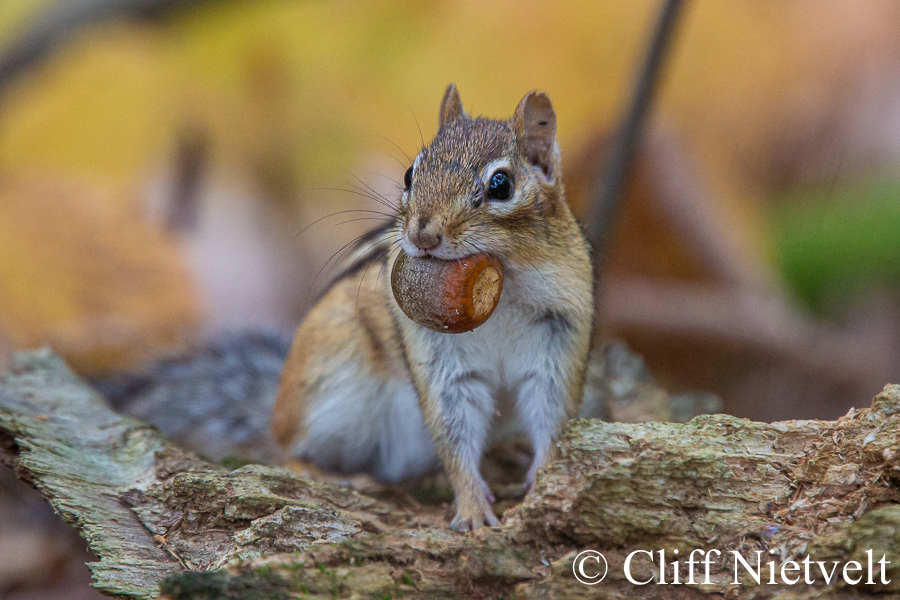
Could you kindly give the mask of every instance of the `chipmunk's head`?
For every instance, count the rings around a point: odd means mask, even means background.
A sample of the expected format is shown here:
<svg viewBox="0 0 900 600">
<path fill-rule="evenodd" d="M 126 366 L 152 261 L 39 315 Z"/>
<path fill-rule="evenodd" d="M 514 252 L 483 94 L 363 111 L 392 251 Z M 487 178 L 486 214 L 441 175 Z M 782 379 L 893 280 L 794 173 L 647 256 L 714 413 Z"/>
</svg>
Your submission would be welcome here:
<svg viewBox="0 0 900 600">
<path fill-rule="evenodd" d="M 502 257 L 511 257 L 550 238 L 552 227 L 551 222 L 564 201 L 556 140 L 556 117 L 549 98 L 544 92 L 531 91 L 523 98 L 508 122 L 469 117 L 464 111 L 456 87 L 451 84 L 446 91 L 440 108 L 438 133 L 430 145 L 419 153 L 405 175 L 401 206 L 401 245 L 404 251 L 413 256 L 429 255 L 445 259 L 454 259 L 478 252 L 489 252 Z"/>
</svg>

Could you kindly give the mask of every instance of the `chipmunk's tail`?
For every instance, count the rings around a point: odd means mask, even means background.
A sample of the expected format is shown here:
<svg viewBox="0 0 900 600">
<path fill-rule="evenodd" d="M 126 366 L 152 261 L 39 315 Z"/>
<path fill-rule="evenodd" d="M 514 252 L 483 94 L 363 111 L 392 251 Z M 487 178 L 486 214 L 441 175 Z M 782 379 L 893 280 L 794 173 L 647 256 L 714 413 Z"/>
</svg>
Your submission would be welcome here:
<svg viewBox="0 0 900 600">
<path fill-rule="evenodd" d="M 291 332 L 247 331 L 217 337 L 207 343 L 187 351 L 158 360 L 137 371 L 93 379 L 90 383 L 105 397 L 116 411 L 151 423 L 179 445 L 213 460 L 276 464 L 282 461 L 282 451 L 270 434 L 270 416 L 283 365 L 291 344 Z"/>
<path fill-rule="evenodd" d="M 134 373 L 125 373 L 90 381 L 117 411 L 153 424 L 179 445 L 215 461 L 238 464 L 245 461 L 276 465 L 284 461 L 284 454 L 270 433 L 270 418 L 283 364 L 291 344 L 291 332 L 248 331 L 219 337 L 194 349 L 159 360 Z M 590 354 L 581 417 L 609 420 L 640 415 L 642 420 L 667 420 L 686 421 L 697 415 L 720 411 L 721 405 L 717 398 L 702 394 L 670 396 L 653 382 L 642 360 L 619 342 L 595 347 Z"/>
</svg>

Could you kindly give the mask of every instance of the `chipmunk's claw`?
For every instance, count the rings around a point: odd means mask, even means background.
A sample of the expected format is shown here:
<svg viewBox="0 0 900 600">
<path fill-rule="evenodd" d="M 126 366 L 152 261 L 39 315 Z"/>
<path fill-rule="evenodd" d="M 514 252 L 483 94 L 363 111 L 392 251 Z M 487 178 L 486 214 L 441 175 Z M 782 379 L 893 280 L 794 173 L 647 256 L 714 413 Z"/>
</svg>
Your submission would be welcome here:
<svg viewBox="0 0 900 600">
<path fill-rule="evenodd" d="M 450 528 L 462 532 L 468 532 L 480 528 L 485 525 L 493 527 L 499 525 L 499 520 L 493 512 L 485 497 L 483 500 L 467 505 L 463 505 L 459 507 L 455 516 L 450 524 Z"/>
<path fill-rule="evenodd" d="M 481 484 L 485 498 L 489 504 L 493 505 L 497 501 L 486 482 L 482 481 Z"/>
<path fill-rule="evenodd" d="M 463 533 L 470 532 L 485 526 L 493 527 L 499 525 L 499 520 L 491 511 L 479 517 L 471 518 L 465 518 L 458 514 L 451 522 L 450 528 Z"/>
<path fill-rule="evenodd" d="M 473 523 L 472 519 L 465 519 L 458 515 L 450 522 L 450 528 L 456 531 L 464 533 L 469 532 L 473 530 Z"/>
</svg>

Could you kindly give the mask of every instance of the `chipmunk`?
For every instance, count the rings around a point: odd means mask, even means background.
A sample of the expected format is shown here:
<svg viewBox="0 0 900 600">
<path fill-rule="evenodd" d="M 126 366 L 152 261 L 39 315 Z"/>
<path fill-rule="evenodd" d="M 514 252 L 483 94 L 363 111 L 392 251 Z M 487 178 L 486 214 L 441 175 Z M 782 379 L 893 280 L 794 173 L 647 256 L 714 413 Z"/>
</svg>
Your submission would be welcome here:
<svg viewBox="0 0 900 600">
<path fill-rule="evenodd" d="M 535 454 L 524 484 L 531 489 L 538 469 L 550 458 L 554 442 L 567 419 L 576 416 L 580 407 L 593 320 L 593 277 L 588 245 L 565 199 L 556 134 L 556 116 L 548 95 L 532 90 L 519 103 L 512 117 L 505 121 L 467 116 L 454 84 L 445 91 L 439 114 L 439 130 L 430 145 L 420 151 L 406 173 L 395 220 L 361 239 L 355 257 L 328 288 L 297 330 L 279 385 L 272 414 L 273 436 L 293 455 L 326 470 L 363 471 L 388 482 L 423 474 L 440 461 L 450 477 L 457 504 L 451 527 L 462 531 L 499 523 L 491 507 L 493 496 L 478 471 L 487 443 L 506 430 L 523 430 L 531 440 Z M 404 315 L 393 298 L 388 277 L 374 273 L 392 269 L 397 247 L 408 255 L 454 260 L 479 251 L 499 256 L 504 268 L 504 289 L 495 312 L 484 325 L 466 334 L 443 334 L 419 326 Z"/>
</svg>

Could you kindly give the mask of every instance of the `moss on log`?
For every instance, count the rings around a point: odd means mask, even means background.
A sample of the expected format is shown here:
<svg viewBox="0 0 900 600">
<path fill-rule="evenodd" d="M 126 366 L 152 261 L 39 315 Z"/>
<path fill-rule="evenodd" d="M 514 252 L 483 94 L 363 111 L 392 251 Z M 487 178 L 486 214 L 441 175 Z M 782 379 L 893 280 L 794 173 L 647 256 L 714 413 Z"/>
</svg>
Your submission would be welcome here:
<svg viewBox="0 0 900 600">
<path fill-rule="evenodd" d="M 152 427 L 110 411 L 104 400 L 68 371 L 62 361 L 46 352 L 19 354 L 0 386 L 0 444 L 6 461 L 20 478 L 35 486 L 67 522 L 77 527 L 101 561 L 90 565 L 98 589 L 107 593 L 136 598 L 156 598 L 161 580 L 184 571 L 205 571 L 221 567 L 231 559 L 239 560 L 278 552 L 303 550 L 314 543 L 330 543 L 363 531 L 379 531 L 394 515 L 392 508 L 344 488 L 303 480 L 286 469 L 251 465 L 231 472 L 172 446 Z"/>
<path fill-rule="evenodd" d="M 798 421 L 764 424 L 721 415 L 698 417 L 685 424 L 657 423 L 627 424 L 585 420 L 573 421 L 560 443 L 560 456 L 540 473 L 535 491 L 504 515 L 502 526 L 463 536 L 409 509 L 367 497 L 342 487 L 309 481 L 284 469 L 253 465 L 229 471 L 176 448 L 152 428 L 115 414 L 56 358 L 44 352 L 19 355 L 0 385 L 0 441 L 7 461 L 21 477 L 39 489 L 65 519 L 80 530 L 100 560 L 92 566 L 99 590 L 124 597 L 280 599 L 293 598 L 543 598 L 566 597 L 617 598 L 860 598 L 900 589 L 900 386 L 887 386 L 869 409 L 857 410 L 834 422 Z M 777 565 L 809 555 L 815 561 L 866 561 L 866 549 L 889 560 L 883 585 L 879 573 L 873 585 L 825 585 L 820 576 L 813 585 L 759 584 L 744 571 L 735 585 L 734 557 L 713 563 L 709 584 L 637 586 L 624 578 L 623 563 L 633 550 L 666 551 L 669 562 L 697 548 L 739 552 L 750 561 L 758 550 Z M 572 574 L 573 557 L 585 548 L 602 552 L 609 564 L 609 576 L 593 588 L 579 583 Z M 637 581 L 658 577 L 658 568 L 638 559 L 631 570 Z"/>
</svg>

